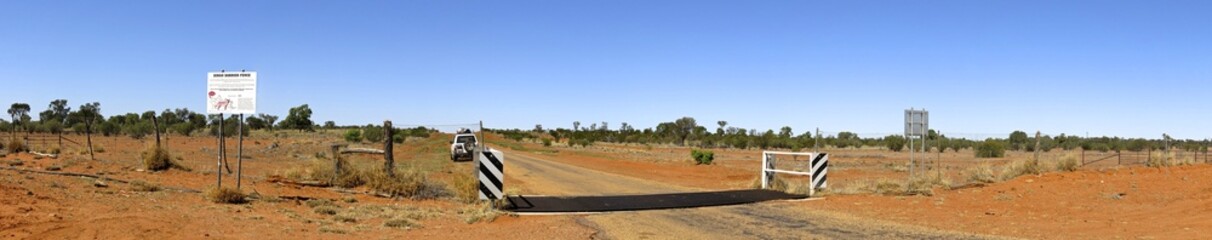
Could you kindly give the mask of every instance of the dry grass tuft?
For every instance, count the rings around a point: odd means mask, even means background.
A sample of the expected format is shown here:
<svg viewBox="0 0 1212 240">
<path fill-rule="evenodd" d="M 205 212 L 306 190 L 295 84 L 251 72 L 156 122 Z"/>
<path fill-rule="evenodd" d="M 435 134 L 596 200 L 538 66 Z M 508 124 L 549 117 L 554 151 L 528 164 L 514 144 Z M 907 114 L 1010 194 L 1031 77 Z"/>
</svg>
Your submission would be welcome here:
<svg viewBox="0 0 1212 240">
<path fill-rule="evenodd" d="M 240 204 L 247 203 L 246 195 L 242 192 L 238 190 L 231 188 L 223 187 L 225 188 L 210 188 L 203 192 L 207 199 L 208 199 L 215 203 L 236 204 Z"/>
<path fill-rule="evenodd" d="M 165 149 L 159 146 L 151 145 L 143 152 L 141 154 L 144 166 L 149 171 L 161 171 L 176 167 L 179 165 L 172 161 L 169 152 Z"/>
<path fill-rule="evenodd" d="M 406 218 L 397 218 L 393 219 L 387 220 L 382 224 L 386 227 L 397 228 L 410 229 L 414 227 L 419 225 L 414 220 Z"/>
<path fill-rule="evenodd" d="M 473 204 L 463 208 L 458 213 L 464 217 L 464 221 L 469 224 L 482 221 L 487 222 L 491 222 L 501 215 L 502 213 L 487 203 L 480 203 L 478 204 Z"/>
<path fill-rule="evenodd" d="M 985 183 L 983 184 L 993 183 L 997 180 L 992 169 L 992 167 L 986 164 L 982 164 L 970 168 L 965 171 L 964 175 L 967 176 L 969 182 L 974 183 Z"/>
<path fill-rule="evenodd" d="M 455 175 L 452 179 L 452 189 L 455 198 L 459 201 L 466 203 L 471 203 L 479 200 L 478 189 L 478 181 L 471 175 Z"/>
<path fill-rule="evenodd" d="M 135 180 L 130 182 L 130 186 L 131 190 L 135 191 L 144 192 L 156 192 L 162 190 L 162 189 L 159 185 L 140 180 Z"/>
<path fill-rule="evenodd" d="M 381 171 L 372 171 L 367 173 L 368 183 L 368 187 L 382 194 L 394 197 L 403 197 L 415 199 L 432 199 L 441 197 L 448 194 L 444 185 L 438 182 L 430 181 L 427 176 L 419 171 L 410 168 L 406 170 L 395 172 L 395 176 L 389 176 Z"/>
<path fill-rule="evenodd" d="M 8 151 L 10 153 L 25 152 L 30 150 L 21 140 L 17 139 L 12 139 L 8 144 L 4 145 Z"/>
<path fill-rule="evenodd" d="M 337 214 L 339 210 L 337 207 L 330 205 L 326 205 L 322 206 L 318 206 L 313 208 L 313 212 L 318 213 L 316 214 L 331 215 L 335 215 Z"/>
<path fill-rule="evenodd" d="M 1077 155 L 1070 153 L 1071 154 L 1066 154 L 1060 158 L 1058 160 L 1056 164 L 1056 170 L 1059 171 L 1072 172 L 1077 171 L 1081 164 L 1079 159 Z"/>
<path fill-rule="evenodd" d="M 1003 181 L 1013 179 L 1020 176 L 1027 175 L 1037 175 L 1043 173 L 1044 168 L 1041 165 L 1038 160 L 1031 158 L 1024 160 L 1018 160 L 1010 163 L 1003 167 L 1001 178 Z"/>
</svg>

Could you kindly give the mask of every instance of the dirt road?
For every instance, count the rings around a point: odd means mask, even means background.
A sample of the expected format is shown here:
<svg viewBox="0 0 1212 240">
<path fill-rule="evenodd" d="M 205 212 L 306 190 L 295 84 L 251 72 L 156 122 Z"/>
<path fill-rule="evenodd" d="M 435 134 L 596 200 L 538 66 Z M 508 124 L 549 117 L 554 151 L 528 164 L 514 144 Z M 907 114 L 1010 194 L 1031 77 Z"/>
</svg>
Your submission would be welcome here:
<svg viewBox="0 0 1212 240">
<path fill-rule="evenodd" d="M 594 237 L 605 239 L 986 239 L 990 237 L 947 232 L 858 218 L 836 213 L 806 209 L 787 202 L 769 202 L 765 203 L 723 207 L 607 213 L 578 217 L 578 223 L 600 230 Z M 602 195 L 665 193 L 705 190 L 684 187 L 614 174 L 541 159 L 542 157 L 513 151 L 507 153 L 506 173 L 511 182 L 517 184 L 521 194 L 540 195 Z"/>
</svg>

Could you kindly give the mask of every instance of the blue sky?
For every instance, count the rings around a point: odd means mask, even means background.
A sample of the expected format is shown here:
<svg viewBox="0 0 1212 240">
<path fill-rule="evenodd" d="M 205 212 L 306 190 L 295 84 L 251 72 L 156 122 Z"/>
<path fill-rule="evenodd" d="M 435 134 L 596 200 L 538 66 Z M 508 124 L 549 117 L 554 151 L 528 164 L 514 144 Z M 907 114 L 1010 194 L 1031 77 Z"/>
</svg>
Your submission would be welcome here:
<svg viewBox="0 0 1212 240">
<path fill-rule="evenodd" d="M 768 129 L 789 125 L 798 133 L 818 127 L 827 132 L 848 131 L 876 134 L 901 132 L 904 108 L 915 107 L 931 110 L 931 127 L 956 135 L 1004 135 L 1014 130 L 1156 138 L 1165 132 L 1182 139 L 1211 137 L 1212 49 L 1212 3 L 1205 1 L 717 1 L 214 1 L 5 1 L 0 22 L 0 83 L 0 103 L 28 102 L 39 112 L 54 98 L 67 98 L 73 106 L 99 100 L 105 115 L 180 107 L 203 110 L 206 71 L 252 69 L 259 73 L 259 111 L 284 116 L 289 107 L 307 103 L 315 110 L 314 121 L 334 120 L 340 124 L 363 124 L 392 119 L 397 125 L 467 123 L 481 120 L 493 128 L 571 127 L 571 122 L 609 122 L 613 129 L 623 122 L 643 128 L 688 115 L 713 129 L 718 119 L 740 127 Z"/>
</svg>

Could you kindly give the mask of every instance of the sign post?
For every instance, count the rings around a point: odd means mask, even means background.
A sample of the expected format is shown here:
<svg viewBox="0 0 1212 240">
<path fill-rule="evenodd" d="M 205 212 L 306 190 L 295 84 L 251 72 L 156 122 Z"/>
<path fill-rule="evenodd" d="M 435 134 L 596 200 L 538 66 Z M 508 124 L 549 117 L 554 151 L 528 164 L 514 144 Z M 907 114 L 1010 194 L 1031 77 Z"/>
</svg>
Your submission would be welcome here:
<svg viewBox="0 0 1212 240">
<path fill-rule="evenodd" d="M 223 71 L 207 73 L 207 95 L 206 104 L 207 114 L 219 114 L 219 125 L 218 136 L 219 140 L 218 155 L 218 187 L 222 186 L 222 170 L 224 166 L 226 149 L 223 133 L 224 114 L 238 114 L 237 133 L 238 137 L 237 170 L 237 189 L 240 188 L 242 176 L 242 150 L 244 114 L 256 114 L 257 73 L 253 71 L 244 71 L 230 72 Z"/>
<path fill-rule="evenodd" d="M 928 113 L 925 109 L 917 110 L 912 108 L 905 111 L 905 135 L 910 145 L 910 156 L 909 179 L 911 182 L 914 175 L 913 169 L 916 164 L 913 152 L 915 151 L 913 143 L 915 137 L 919 137 L 921 140 L 920 144 L 922 149 L 923 157 L 926 152 L 926 139 L 928 135 L 929 128 L 928 121 Z"/>
</svg>

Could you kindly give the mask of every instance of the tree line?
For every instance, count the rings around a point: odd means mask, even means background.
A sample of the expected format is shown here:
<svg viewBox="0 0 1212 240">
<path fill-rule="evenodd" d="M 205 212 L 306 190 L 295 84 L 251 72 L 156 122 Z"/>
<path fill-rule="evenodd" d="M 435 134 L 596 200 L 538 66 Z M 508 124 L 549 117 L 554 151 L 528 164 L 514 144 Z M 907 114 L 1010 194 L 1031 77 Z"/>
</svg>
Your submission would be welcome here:
<svg viewBox="0 0 1212 240">
<path fill-rule="evenodd" d="M 147 111 L 140 113 L 128 113 L 103 116 L 100 102 L 85 103 L 73 109 L 65 99 L 57 99 L 50 102 L 44 111 L 38 113 L 38 120 L 32 120 L 31 107 L 28 103 L 13 103 L 8 110 L 9 120 L 0 119 L 0 130 L 14 134 L 18 132 L 33 133 L 52 133 L 101 134 L 107 136 L 125 135 L 135 138 L 142 138 L 157 131 L 161 133 L 171 133 L 187 136 L 201 133 L 213 136 L 217 135 L 220 121 L 222 121 L 224 136 L 233 136 L 240 121 L 239 116 L 233 115 L 220 119 L 219 115 L 208 115 L 195 112 L 187 108 L 167 109 L 160 111 Z M 279 122 L 279 116 L 267 114 L 257 114 L 244 117 L 245 130 L 265 130 L 283 129 L 303 131 L 313 131 L 317 126 L 310 120 L 312 112 L 307 103 L 290 109 L 287 117 Z"/>
<path fill-rule="evenodd" d="M 777 130 L 771 129 L 763 130 L 742 128 L 728 125 L 728 121 L 717 121 L 713 129 L 700 125 L 693 117 L 682 117 L 673 121 L 660 123 L 654 127 L 638 129 L 627 123 L 621 123 L 619 127 L 611 129 L 608 122 L 591 123 L 587 126 L 578 121 L 572 123 L 573 128 L 544 129 L 540 124 L 529 130 L 515 129 L 485 129 L 513 140 L 538 139 L 548 142 L 565 143 L 571 146 L 588 146 L 599 142 L 649 144 L 669 144 L 704 148 L 767 149 L 786 149 L 794 151 L 815 147 L 848 148 L 876 147 L 897 151 L 906 151 L 908 140 L 902 135 L 862 137 L 853 132 L 845 131 L 832 135 L 817 135 L 810 131 L 796 133 L 788 125 Z M 1190 151 L 1202 151 L 1207 149 L 1208 141 L 1194 140 L 1177 140 L 1165 136 L 1161 139 L 1106 137 L 1095 137 L 1085 138 L 1072 135 L 1061 134 L 1056 136 L 1043 135 L 1039 137 L 1039 147 L 1041 151 L 1082 149 L 1090 151 L 1130 151 L 1161 150 L 1167 146 Z M 1036 138 L 1021 131 L 1014 131 L 1005 138 L 989 138 L 982 141 L 962 138 L 950 138 L 930 128 L 926 137 L 928 151 L 956 151 L 984 146 L 996 145 L 1009 150 L 1022 151 L 1035 151 Z"/>
</svg>

